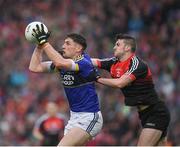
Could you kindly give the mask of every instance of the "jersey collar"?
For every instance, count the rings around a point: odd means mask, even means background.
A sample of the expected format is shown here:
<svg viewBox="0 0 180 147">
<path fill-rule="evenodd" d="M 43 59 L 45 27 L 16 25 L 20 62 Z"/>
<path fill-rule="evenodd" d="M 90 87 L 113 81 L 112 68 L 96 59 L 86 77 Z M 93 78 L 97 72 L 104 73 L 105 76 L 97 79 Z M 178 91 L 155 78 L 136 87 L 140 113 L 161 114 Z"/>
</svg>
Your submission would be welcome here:
<svg viewBox="0 0 180 147">
<path fill-rule="evenodd" d="M 133 56 L 135 56 L 135 53 L 132 53 L 130 56 L 130 57 L 123 61 L 119 61 L 122 63 L 127 62 L 132 59 Z"/>
<path fill-rule="evenodd" d="M 81 55 L 74 57 L 73 60 L 76 61 L 82 60 L 84 57 L 84 55 L 82 53 Z"/>
</svg>

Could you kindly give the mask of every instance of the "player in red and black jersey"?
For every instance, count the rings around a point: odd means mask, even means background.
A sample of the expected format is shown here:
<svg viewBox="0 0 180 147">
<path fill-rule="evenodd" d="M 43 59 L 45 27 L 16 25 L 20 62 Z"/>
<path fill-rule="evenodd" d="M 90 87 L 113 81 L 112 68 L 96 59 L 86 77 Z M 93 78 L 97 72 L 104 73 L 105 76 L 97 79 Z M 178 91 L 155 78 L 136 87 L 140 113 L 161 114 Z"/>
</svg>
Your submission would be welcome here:
<svg viewBox="0 0 180 147">
<path fill-rule="evenodd" d="M 59 142 L 59 140 L 63 137 L 63 133 L 66 121 L 66 116 L 62 114 L 57 111 L 57 107 L 56 103 L 52 102 L 49 102 L 46 107 L 46 111 L 48 112 L 43 115 L 36 121 L 35 126 L 33 130 L 33 135 L 41 142 L 40 145 L 45 146 L 56 146 Z"/>
<path fill-rule="evenodd" d="M 158 97 L 157 93 L 155 90 L 152 78 L 151 72 L 147 64 L 141 59 L 135 55 L 136 45 L 136 39 L 128 35 L 122 34 L 118 34 L 116 37 L 116 42 L 114 48 L 114 55 L 115 57 L 107 59 L 92 59 L 94 66 L 109 71 L 113 79 L 106 78 L 102 78 L 97 75 L 97 82 L 108 86 L 117 87 L 121 89 L 125 97 L 125 104 L 128 106 L 136 106 L 138 109 L 138 111 L 141 122 L 143 128 L 138 141 L 138 145 L 146 145 L 150 146 L 157 145 L 164 145 L 166 140 L 167 130 L 170 120 L 170 116 L 169 111 L 165 105 L 165 103 L 161 101 Z"/>
</svg>

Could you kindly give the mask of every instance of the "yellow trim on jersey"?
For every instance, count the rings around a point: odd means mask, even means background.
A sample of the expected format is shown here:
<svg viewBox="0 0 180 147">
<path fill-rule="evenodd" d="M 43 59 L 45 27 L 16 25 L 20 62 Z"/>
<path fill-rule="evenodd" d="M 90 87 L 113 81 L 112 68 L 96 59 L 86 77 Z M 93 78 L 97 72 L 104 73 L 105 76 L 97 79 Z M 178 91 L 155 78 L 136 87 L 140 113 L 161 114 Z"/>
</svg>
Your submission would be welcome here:
<svg viewBox="0 0 180 147">
<path fill-rule="evenodd" d="M 84 57 L 84 55 L 80 55 L 76 57 L 73 59 L 74 62 L 77 62 L 83 59 Z M 75 71 L 79 71 L 79 65 L 76 63 L 75 64 Z"/>
<path fill-rule="evenodd" d="M 84 55 L 80 55 L 76 57 L 73 59 L 75 62 L 82 60 L 84 57 Z"/>
<path fill-rule="evenodd" d="M 76 62 L 75 67 L 75 71 L 79 71 L 79 66 Z"/>
</svg>

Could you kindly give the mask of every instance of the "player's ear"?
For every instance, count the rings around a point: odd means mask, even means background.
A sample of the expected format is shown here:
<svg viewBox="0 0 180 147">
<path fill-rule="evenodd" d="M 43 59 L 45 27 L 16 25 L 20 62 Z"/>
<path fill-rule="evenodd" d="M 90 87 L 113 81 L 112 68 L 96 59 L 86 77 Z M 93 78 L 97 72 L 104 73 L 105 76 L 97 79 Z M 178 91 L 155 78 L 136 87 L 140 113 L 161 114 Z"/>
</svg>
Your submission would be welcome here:
<svg viewBox="0 0 180 147">
<path fill-rule="evenodd" d="M 82 46 L 80 44 L 76 44 L 76 49 L 78 52 L 82 50 Z"/>
<path fill-rule="evenodd" d="M 125 48 L 126 51 L 131 51 L 131 46 L 130 45 L 126 45 Z"/>
</svg>

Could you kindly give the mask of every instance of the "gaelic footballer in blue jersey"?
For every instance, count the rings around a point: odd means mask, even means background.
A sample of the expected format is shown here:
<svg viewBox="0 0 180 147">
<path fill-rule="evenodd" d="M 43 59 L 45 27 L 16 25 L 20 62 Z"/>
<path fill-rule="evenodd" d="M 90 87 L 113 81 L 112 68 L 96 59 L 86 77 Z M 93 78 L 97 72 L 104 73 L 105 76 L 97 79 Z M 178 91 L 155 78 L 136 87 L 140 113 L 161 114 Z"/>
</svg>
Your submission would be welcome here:
<svg viewBox="0 0 180 147">
<path fill-rule="evenodd" d="M 94 72 L 94 69 L 89 56 L 86 54 L 84 53 L 76 59 L 74 59 L 73 67 L 74 65 L 73 71 L 68 71 L 63 69 L 59 69 L 59 72 L 62 79 L 62 83 L 64 86 L 65 91 L 68 99 L 71 111 L 76 112 L 98 112 L 99 110 L 99 106 L 98 99 L 97 95 L 95 91 L 94 81 L 90 81 L 88 77 L 92 73 L 90 72 Z M 58 71 L 57 70 L 52 62 L 51 69 L 52 70 Z"/>
<path fill-rule="evenodd" d="M 35 32 L 38 39 L 44 38 L 43 43 L 39 44 L 35 49 L 32 56 L 29 68 L 31 71 L 38 72 L 46 72 L 50 71 L 59 72 L 61 77 L 65 92 L 67 96 L 70 108 L 70 119 L 67 124 L 65 128 L 64 136 L 60 142 L 58 146 L 70 146 L 79 145 L 77 146 L 83 145 L 93 137 L 97 135 L 100 131 L 103 125 L 103 121 L 101 113 L 99 107 L 98 97 L 95 89 L 94 80 L 93 76 L 95 71 L 89 55 L 83 52 L 86 48 L 86 42 L 85 38 L 78 34 L 70 34 L 66 37 L 63 45 L 62 46 L 62 50 L 60 55 L 47 41 L 48 37 L 44 31 L 41 25 L 41 31 L 39 25 L 39 31 Z M 42 62 L 41 59 L 44 51 L 51 61 Z"/>
</svg>

